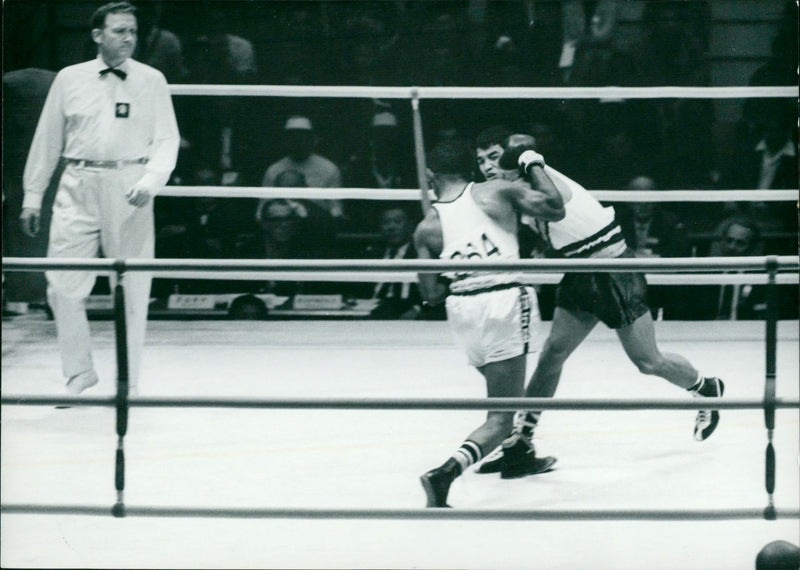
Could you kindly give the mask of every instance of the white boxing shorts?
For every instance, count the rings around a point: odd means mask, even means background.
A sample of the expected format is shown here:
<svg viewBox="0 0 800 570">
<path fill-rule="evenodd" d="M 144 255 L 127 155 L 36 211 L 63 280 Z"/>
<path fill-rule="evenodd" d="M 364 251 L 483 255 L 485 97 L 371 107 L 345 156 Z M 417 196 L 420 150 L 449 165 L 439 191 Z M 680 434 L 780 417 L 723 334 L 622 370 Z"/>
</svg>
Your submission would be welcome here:
<svg viewBox="0 0 800 570">
<path fill-rule="evenodd" d="M 541 319 L 535 289 L 531 286 L 517 284 L 485 289 L 470 293 L 450 294 L 446 300 L 447 318 L 457 344 L 465 350 L 470 365 L 477 367 L 493 362 L 500 361 L 538 350 L 540 346 L 539 334 Z"/>
</svg>

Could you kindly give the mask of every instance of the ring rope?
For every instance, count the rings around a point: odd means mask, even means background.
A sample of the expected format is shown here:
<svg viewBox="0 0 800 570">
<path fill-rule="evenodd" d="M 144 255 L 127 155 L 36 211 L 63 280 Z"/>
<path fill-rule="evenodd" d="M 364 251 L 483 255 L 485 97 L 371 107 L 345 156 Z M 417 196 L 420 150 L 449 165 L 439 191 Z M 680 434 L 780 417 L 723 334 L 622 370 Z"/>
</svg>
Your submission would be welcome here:
<svg viewBox="0 0 800 570">
<path fill-rule="evenodd" d="M 265 272 L 240 273 L 235 272 L 209 273 L 186 271 L 171 272 L 153 271 L 153 277 L 160 278 L 183 279 L 226 280 L 314 281 L 319 282 L 376 282 L 417 283 L 419 274 L 412 272 L 391 274 L 393 273 L 372 272 L 368 275 L 354 272 L 319 273 L 315 272 L 285 272 L 281 273 Z M 649 285 L 698 285 L 743 284 L 757 285 L 769 283 L 768 274 L 764 273 L 713 274 L 699 273 L 685 273 L 683 274 L 645 274 Z M 563 277 L 563 273 L 538 273 L 525 276 L 519 281 L 526 284 L 558 284 Z M 800 276 L 796 274 L 781 273 L 776 276 L 776 284 L 783 285 L 800 283 Z"/>
<path fill-rule="evenodd" d="M 765 518 L 764 510 L 756 508 L 722 509 L 546 509 L 539 510 L 461 509 L 377 509 L 247 508 L 197 508 L 134 506 L 126 505 L 122 511 L 101 506 L 17 504 L 0 505 L 0 512 L 11 514 L 57 514 L 68 515 L 160 517 L 246 518 L 317 519 L 378 519 L 397 520 L 420 519 L 447 520 L 528 520 L 596 521 L 603 520 L 642 520 L 671 521 L 700 520 L 744 520 Z M 786 519 L 800 518 L 800 509 L 775 509 L 775 518 Z"/>
<path fill-rule="evenodd" d="M 234 409 L 336 409 L 359 410 L 479 410 L 505 411 L 530 410 L 594 411 L 615 410 L 695 410 L 712 408 L 736 410 L 773 408 L 780 409 L 800 409 L 800 399 L 795 398 L 747 399 L 716 398 L 690 399 L 664 399 L 640 398 L 630 399 L 586 398 L 372 398 L 269 398 L 265 399 L 247 398 L 200 398 L 140 397 L 127 397 L 129 406 L 148 408 L 204 408 L 208 407 Z M 3 405 L 49 406 L 69 404 L 99 407 L 117 405 L 117 397 L 83 396 L 35 396 L 4 394 L 0 399 Z"/>
<path fill-rule="evenodd" d="M 225 186 L 166 186 L 155 197 L 205 197 L 273 199 L 277 198 L 298 199 L 327 199 L 393 201 L 420 201 L 420 189 L 331 188 L 247 187 Z M 758 190 L 684 190 L 635 191 L 617 190 L 590 190 L 590 194 L 600 201 L 619 202 L 720 202 L 743 201 L 798 201 L 798 189 Z M 434 201 L 435 195 L 428 191 L 429 198 Z"/>
<path fill-rule="evenodd" d="M 623 99 L 654 99 L 675 98 L 730 99 L 769 97 L 798 98 L 797 86 L 701 87 L 677 87 L 673 86 L 653 87 L 401 87 L 359 86 L 307 86 L 285 85 L 229 85 L 175 84 L 169 86 L 172 95 L 209 96 L 245 96 L 351 98 L 410 99 Z"/>
<path fill-rule="evenodd" d="M 690 257 L 663 258 L 563 259 L 527 259 L 508 261 L 460 261 L 427 259 L 407 260 L 374 259 L 370 260 L 351 260 L 335 259 L 299 260 L 275 259 L 268 260 L 240 259 L 219 260 L 203 259 L 156 259 L 40 258 L 3 257 L 3 270 L 16 271 L 51 270 L 132 271 L 161 271 L 165 272 L 186 271 L 216 272 L 233 271 L 317 272 L 341 271 L 366 273 L 378 270 L 392 273 L 413 272 L 483 271 L 578 272 L 660 272 L 727 271 L 740 270 L 765 271 L 774 266 L 775 271 L 800 271 L 800 256 L 771 256 L 694 258 Z"/>
</svg>

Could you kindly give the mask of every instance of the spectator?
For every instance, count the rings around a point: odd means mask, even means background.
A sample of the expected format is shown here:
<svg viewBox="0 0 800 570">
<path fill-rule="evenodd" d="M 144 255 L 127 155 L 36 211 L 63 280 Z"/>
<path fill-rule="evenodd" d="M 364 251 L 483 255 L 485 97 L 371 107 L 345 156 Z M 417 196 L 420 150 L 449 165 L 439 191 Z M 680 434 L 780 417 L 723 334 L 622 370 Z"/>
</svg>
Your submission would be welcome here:
<svg viewBox="0 0 800 570">
<path fill-rule="evenodd" d="M 416 225 L 405 207 L 392 205 L 384 208 L 380 215 L 380 241 L 366 249 L 364 257 L 372 259 L 417 259 L 417 254 L 413 242 L 413 233 Z M 378 304 L 369 317 L 381 319 L 414 319 L 420 316 L 422 303 L 417 282 L 385 282 L 376 284 L 372 287 L 371 296 L 378 301 Z"/>
<path fill-rule="evenodd" d="M 614 190 L 623 189 L 631 179 L 635 168 L 642 169 L 650 169 L 649 165 L 643 163 L 644 159 L 638 151 L 637 141 L 634 136 L 633 127 L 627 120 L 628 109 L 625 104 L 615 103 L 612 110 L 609 106 L 603 110 L 607 113 L 601 122 L 597 124 L 597 129 L 600 134 L 600 141 L 587 158 L 586 173 L 587 188 L 593 189 Z"/>
<path fill-rule="evenodd" d="M 157 247 L 158 257 L 218 259 L 236 257 L 236 243 L 240 235 L 252 230 L 252 214 L 248 215 L 239 203 L 242 199 L 229 199 L 214 197 L 199 197 L 190 199 L 176 198 L 166 199 L 173 201 L 159 221 Z M 217 173 L 209 168 L 203 168 L 195 173 L 194 185 L 215 185 L 219 182 Z"/>
<path fill-rule="evenodd" d="M 721 223 L 718 229 L 718 239 L 712 244 L 710 255 L 715 256 L 731 257 L 759 255 L 762 251 L 761 233 L 757 224 L 745 218 L 728 218 Z M 716 303 L 712 303 L 710 309 L 715 311 L 713 318 L 720 320 L 735 320 L 745 318 L 754 318 L 754 312 L 757 308 L 763 313 L 764 307 L 763 290 L 757 291 L 761 288 L 748 285 L 727 284 L 715 287 Z M 756 301 L 759 296 L 760 300 Z"/>
<path fill-rule="evenodd" d="M 139 22 L 138 35 L 139 39 L 134 58 L 155 68 L 162 72 L 169 84 L 185 82 L 189 73 L 184 61 L 182 43 L 176 34 L 160 27 L 160 23 L 162 12 L 162 4 L 160 0 L 137 3 L 137 14 Z"/>
<path fill-rule="evenodd" d="M 425 61 L 420 61 L 415 73 L 419 74 L 413 80 L 417 84 L 429 86 L 454 86 L 466 84 L 471 84 L 471 77 L 474 70 L 472 66 L 467 66 L 467 46 L 463 31 L 466 24 L 463 15 L 450 12 L 446 10 L 430 16 L 432 18 L 423 24 L 423 37 L 424 45 L 428 48 L 419 54 Z"/>
<path fill-rule="evenodd" d="M 280 198 L 265 201 L 258 210 L 257 217 L 259 224 L 259 229 L 253 242 L 243 249 L 243 257 L 265 259 L 314 259 L 327 257 L 330 246 L 322 240 L 316 239 L 317 233 L 308 208 L 298 201 Z M 330 293 L 337 288 L 329 283 L 314 283 L 303 281 L 272 281 L 265 284 L 263 291 L 283 296 L 290 296 L 300 293 Z"/>
<path fill-rule="evenodd" d="M 619 75 L 626 72 L 631 61 L 614 48 L 612 41 L 617 18 L 618 4 L 616 0 L 602 0 L 598 2 L 566 1 L 562 5 L 563 41 L 560 64 L 564 84 L 578 86 L 624 85 L 629 75 Z"/>
<path fill-rule="evenodd" d="M 628 202 L 615 206 L 619 224 L 623 232 L 628 247 L 636 257 L 690 257 L 692 253 L 686 226 L 677 216 L 665 208 L 663 203 L 649 202 Z M 668 313 L 672 305 L 681 303 L 692 292 L 685 286 L 668 286 L 648 285 L 647 291 L 650 309 L 655 319 L 661 311 Z M 653 191 L 658 189 L 653 177 L 637 176 L 627 184 L 627 189 L 633 191 Z"/>
<path fill-rule="evenodd" d="M 3 175 L 3 238 L 2 242 L 3 256 L 45 257 L 47 249 L 51 208 L 57 183 L 60 177 L 60 169 L 56 172 L 46 190 L 42 210 L 41 232 L 34 238 L 25 237 L 16 221 L 21 212 L 23 197 L 22 179 L 26 158 L 46 96 L 56 74 L 48 70 L 32 68 L 3 73 L 3 98 L 2 102 L 3 130 L 3 151 L 2 155 Z M 42 272 L 9 272 L 3 274 L 3 303 L 13 303 L 11 307 L 23 313 L 30 303 L 44 303 L 46 292 L 46 279 Z"/>
<path fill-rule="evenodd" d="M 759 552 L 756 558 L 756 570 L 798 570 L 800 567 L 800 547 L 784 540 L 775 540 L 763 547 Z"/>
<path fill-rule="evenodd" d="M 190 152 L 184 154 L 196 163 L 189 167 L 192 171 L 200 164 L 219 172 L 222 185 L 257 185 L 260 180 L 260 166 L 264 161 L 262 138 L 266 120 L 259 102 L 246 97 L 226 96 L 199 96 L 178 99 L 178 113 L 181 124 L 186 126 L 184 134 Z M 231 11 L 203 3 L 200 21 L 205 23 L 188 44 L 188 59 L 191 64 L 188 82 L 195 84 L 254 84 L 258 77 L 255 48 L 250 41 L 232 33 Z"/>
<path fill-rule="evenodd" d="M 402 60 L 398 52 L 400 34 L 404 23 L 402 3 L 376 2 L 358 2 L 345 4 L 342 8 L 337 7 L 333 15 L 337 20 L 335 29 L 343 31 L 337 43 L 340 50 L 337 60 L 339 72 L 339 83 L 346 85 L 392 85 L 403 84 L 399 80 L 399 66 Z"/>
<path fill-rule="evenodd" d="M 673 318 L 684 320 L 700 319 L 705 320 L 731 320 L 754 319 L 760 320 L 766 318 L 766 287 L 762 285 L 736 284 L 725 284 L 710 286 L 693 286 L 691 296 L 684 296 L 682 307 L 675 307 Z M 759 226 L 751 217 L 733 216 L 724 220 L 718 227 L 716 232 L 717 238 L 710 248 L 710 256 L 715 257 L 735 257 L 763 255 L 763 243 Z M 778 317 L 782 319 L 798 319 L 798 307 L 797 286 L 778 286 Z"/>
<path fill-rule="evenodd" d="M 765 108 L 769 113 L 760 119 L 758 127 L 759 141 L 750 149 L 744 148 L 738 157 L 730 183 L 738 188 L 773 189 L 796 189 L 798 185 L 798 169 L 796 133 L 796 104 L 783 102 L 781 105 Z M 797 234 L 797 204 L 784 202 L 739 202 L 729 207 L 737 214 L 748 214 L 756 219 L 765 230 Z"/>
<path fill-rule="evenodd" d="M 158 201 L 162 207 L 157 219 L 156 255 L 161 258 L 229 259 L 239 257 L 238 245 L 241 240 L 255 232 L 252 216 L 247 214 L 241 203 L 244 199 L 228 199 L 215 197 L 173 198 L 164 197 Z M 194 293 L 205 294 L 231 292 L 231 283 L 218 279 L 177 280 L 166 278 L 154 279 L 153 295 L 161 299 L 179 289 L 181 293 Z M 195 173 L 194 185 L 218 185 L 218 174 L 210 169 L 204 168 Z"/>
<path fill-rule="evenodd" d="M 268 310 L 265 303 L 258 297 L 252 294 L 245 294 L 233 299 L 228 309 L 228 317 L 233 320 L 264 320 L 268 318 Z"/>
<path fill-rule="evenodd" d="M 655 202 L 629 202 L 615 208 L 619 213 L 619 220 L 628 245 L 637 257 L 682 257 L 691 256 L 691 248 L 685 226 L 675 214 L 663 208 L 663 204 Z M 658 190 L 655 180 L 647 176 L 639 176 L 632 179 L 625 187 L 631 191 L 653 191 Z"/>
<path fill-rule="evenodd" d="M 486 84 L 506 87 L 521 86 L 526 86 L 526 70 L 524 66 L 526 59 L 521 56 L 520 51 L 513 37 L 506 35 L 500 35 L 495 41 L 488 54 L 487 73 Z"/>
<path fill-rule="evenodd" d="M 260 218 L 261 236 L 260 244 L 262 248 L 260 257 L 267 259 L 294 259 L 314 257 L 307 243 L 303 232 L 308 215 L 306 209 L 297 201 L 282 199 L 274 199 L 266 202 L 261 210 Z"/>
<path fill-rule="evenodd" d="M 313 245 L 314 257 L 328 258 L 334 256 L 335 246 L 335 226 L 329 213 L 312 200 L 287 200 L 293 205 L 303 218 L 307 220 L 306 226 L 307 242 Z M 280 173 L 275 180 L 275 187 L 294 188 L 308 187 L 305 176 L 297 170 L 287 170 Z M 260 207 L 255 217 L 260 220 L 262 209 Z"/>
<path fill-rule="evenodd" d="M 657 174 L 661 183 L 670 188 L 688 188 L 709 186 L 713 179 L 714 148 L 711 136 L 714 117 L 714 109 L 712 100 L 694 99 L 663 99 L 637 103 L 634 107 L 636 124 L 640 125 L 643 136 L 636 142 L 645 155 L 658 157 Z M 644 36 L 642 44 L 636 49 L 639 70 L 645 86 L 710 86 L 710 67 L 706 56 L 709 34 L 707 22 L 711 21 L 709 2 L 658 1 L 645 3 L 643 14 Z"/>
<path fill-rule="evenodd" d="M 348 187 L 381 188 L 411 188 L 417 185 L 413 159 L 407 149 L 403 149 L 404 140 L 400 135 L 397 117 L 393 112 L 382 111 L 374 114 L 371 120 L 365 148 L 362 152 L 351 157 L 345 175 Z"/>
<path fill-rule="evenodd" d="M 280 83 L 302 85 L 324 84 L 334 78 L 333 69 L 328 60 L 330 44 L 326 44 L 330 31 L 325 12 L 324 3 L 298 2 L 261 3 L 270 6 L 271 27 L 261 31 L 261 35 L 269 38 L 269 59 L 261 59 L 265 64 L 265 80 L 270 83 Z"/>
<path fill-rule="evenodd" d="M 332 256 L 334 245 L 334 235 L 330 216 L 326 211 L 310 201 L 280 198 L 278 199 L 262 200 L 255 214 L 258 228 L 252 239 L 245 241 L 240 250 L 242 258 L 277 259 L 307 259 L 328 258 Z M 288 282 L 271 282 L 266 285 L 266 291 L 281 295 L 293 295 L 300 292 L 311 293 L 327 293 L 339 288 L 328 283 Z M 288 170 L 279 174 L 275 181 L 276 187 L 298 188 L 306 186 L 306 179 L 300 171 Z"/>
<path fill-rule="evenodd" d="M 341 174 L 338 166 L 326 158 L 315 153 L 316 137 L 311 120 L 304 116 L 294 115 L 287 120 L 284 127 L 284 139 L 286 156 L 269 166 L 263 177 L 262 186 L 269 187 L 275 187 L 278 175 L 287 170 L 296 170 L 303 174 L 308 186 L 314 188 L 334 188 L 341 187 Z M 314 200 L 313 202 L 323 209 L 334 219 L 340 219 L 345 217 L 341 200 L 333 199 L 331 200 Z"/>
<path fill-rule="evenodd" d="M 388 111 L 381 111 L 373 114 L 364 146 L 351 156 L 343 173 L 346 187 L 359 188 L 380 188 L 384 189 L 413 188 L 418 186 L 414 169 L 414 160 L 406 143 L 411 140 L 411 136 L 401 137 L 396 115 Z M 374 227 L 377 211 L 374 201 L 352 201 L 347 204 L 347 212 L 357 230 Z"/>
<path fill-rule="evenodd" d="M 715 232 L 717 236 L 710 249 L 709 256 L 754 256 L 763 254 L 763 244 L 761 240 L 761 232 L 757 223 L 745 217 L 729 217 L 720 224 Z"/>
<path fill-rule="evenodd" d="M 783 0 L 784 9 L 771 45 L 771 53 L 768 61 L 757 69 L 750 78 L 749 86 L 792 86 L 798 84 L 798 3 L 794 0 Z M 786 99 L 760 98 L 750 98 L 745 101 L 742 111 L 745 128 L 751 130 L 759 123 L 762 117 L 771 115 L 775 106 L 785 105 Z"/>
</svg>

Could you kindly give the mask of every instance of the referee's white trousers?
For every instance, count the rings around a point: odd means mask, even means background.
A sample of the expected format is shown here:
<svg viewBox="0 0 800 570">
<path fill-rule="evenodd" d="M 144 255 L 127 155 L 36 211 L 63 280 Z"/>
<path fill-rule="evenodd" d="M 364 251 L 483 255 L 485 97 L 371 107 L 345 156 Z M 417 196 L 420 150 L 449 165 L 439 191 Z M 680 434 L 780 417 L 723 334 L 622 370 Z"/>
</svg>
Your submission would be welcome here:
<svg viewBox="0 0 800 570">
<path fill-rule="evenodd" d="M 97 258 L 101 252 L 106 258 L 139 258 L 152 259 L 154 255 L 154 228 L 152 199 L 146 206 L 138 208 L 127 203 L 125 193 L 144 175 L 143 165 L 134 165 L 119 169 L 94 169 L 68 165 L 62 175 L 54 201 L 47 256 L 57 258 Z M 90 271 L 47 271 L 46 275 L 48 284 L 48 301 L 54 314 L 61 357 L 63 373 L 67 378 L 94 368 L 91 351 L 89 324 L 85 308 L 85 300 L 92 291 L 97 275 Z M 129 375 L 130 386 L 137 386 L 144 341 L 152 275 L 144 272 L 126 272 L 122 280 L 125 297 Z M 116 275 L 110 277 L 112 292 L 116 282 Z"/>
</svg>

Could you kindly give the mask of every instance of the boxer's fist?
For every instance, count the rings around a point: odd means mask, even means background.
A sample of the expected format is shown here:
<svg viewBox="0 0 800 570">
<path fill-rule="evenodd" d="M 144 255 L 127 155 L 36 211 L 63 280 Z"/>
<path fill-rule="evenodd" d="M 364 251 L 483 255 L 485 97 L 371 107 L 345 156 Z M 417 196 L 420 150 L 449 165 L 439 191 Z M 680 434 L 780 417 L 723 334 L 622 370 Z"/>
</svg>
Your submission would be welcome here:
<svg viewBox="0 0 800 570">
<path fill-rule="evenodd" d="M 534 150 L 535 140 L 533 136 L 522 134 L 515 134 L 510 136 L 507 147 L 498 161 L 498 165 L 501 169 L 508 170 L 519 168 L 523 175 L 527 173 L 528 168 L 534 165 L 545 166 L 544 158 Z"/>
</svg>

